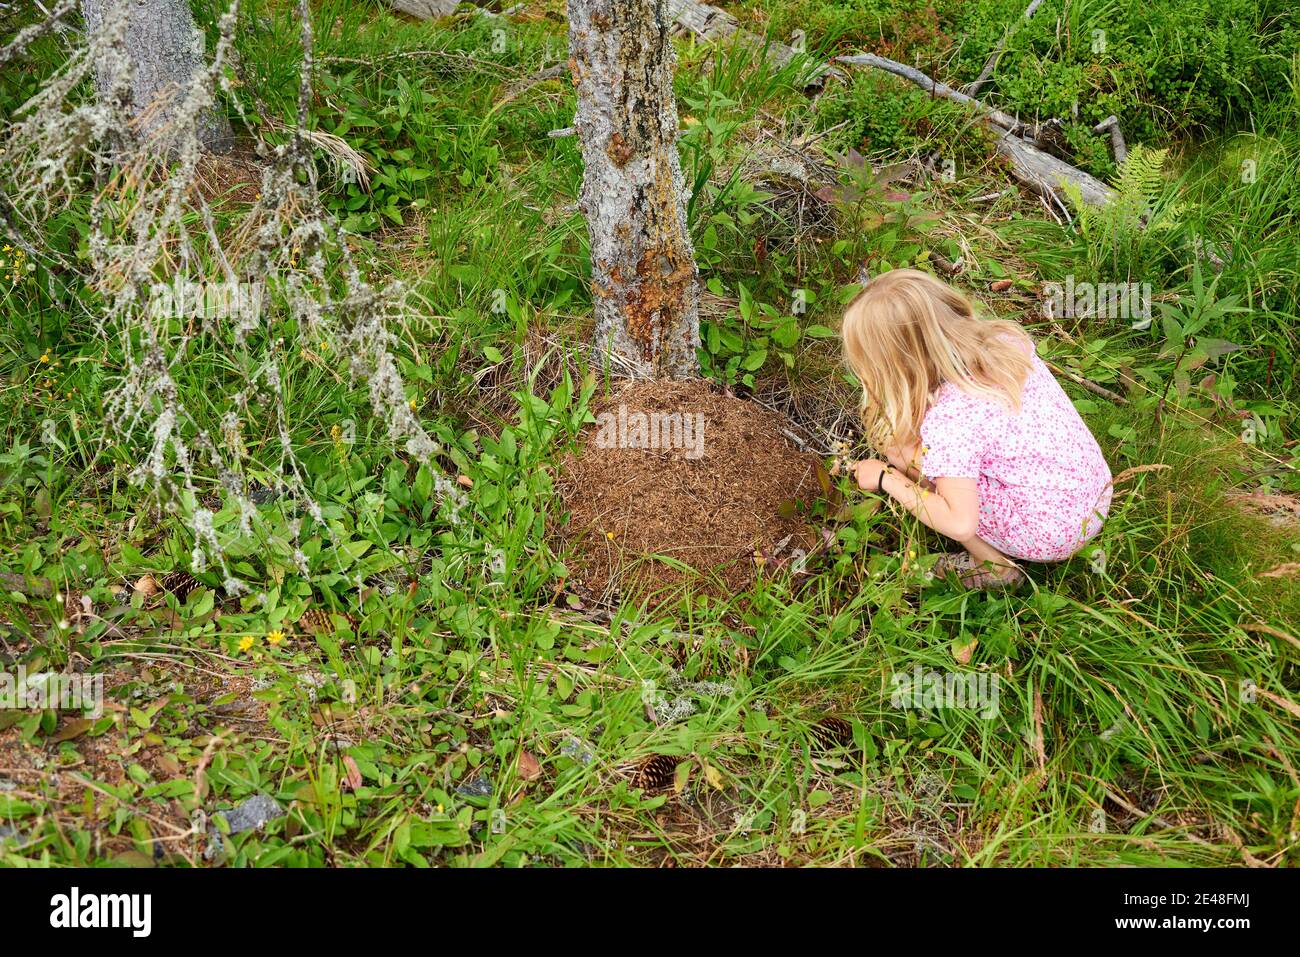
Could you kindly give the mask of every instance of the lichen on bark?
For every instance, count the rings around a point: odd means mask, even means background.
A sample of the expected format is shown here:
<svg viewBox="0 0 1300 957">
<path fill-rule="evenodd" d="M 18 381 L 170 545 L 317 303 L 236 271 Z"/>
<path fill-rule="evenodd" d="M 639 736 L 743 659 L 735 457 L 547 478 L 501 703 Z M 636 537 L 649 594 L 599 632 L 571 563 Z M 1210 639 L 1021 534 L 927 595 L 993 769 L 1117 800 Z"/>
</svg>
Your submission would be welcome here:
<svg viewBox="0 0 1300 957">
<path fill-rule="evenodd" d="M 187 0 L 80 0 L 88 33 L 94 35 L 102 29 L 115 6 L 126 2 L 128 10 L 124 46 L 131 60 L 130 92 L 140 139 L 147 139 L 175 119 L 193 82 L 207 67 L 202 33 L 197 28 Z M 205 149 L 219 153 L 228 152 L 233 144 L 232 128 L 226 116 L 215 107 L 203 111 L 197 130 L 199 140 Z M 115 66 L 104 60 L 96 65 L 96 87 L 102 97 L 112 91 L 118 79 Z"/>
<path fill-rule="evenodd" d="M 674 55 L 669 33 L 671 25 L 663 0 L 569 0 L 570 67 L 577 93 L 576 127 L 585 166 L 580 205 L 589 223 L 597 358 L 635 376 L 679 377 L 698 374 L 698 276 L 687 226 L 685 185 L 676 148 L 678 117 L 672 90 Z"/>
</svg>

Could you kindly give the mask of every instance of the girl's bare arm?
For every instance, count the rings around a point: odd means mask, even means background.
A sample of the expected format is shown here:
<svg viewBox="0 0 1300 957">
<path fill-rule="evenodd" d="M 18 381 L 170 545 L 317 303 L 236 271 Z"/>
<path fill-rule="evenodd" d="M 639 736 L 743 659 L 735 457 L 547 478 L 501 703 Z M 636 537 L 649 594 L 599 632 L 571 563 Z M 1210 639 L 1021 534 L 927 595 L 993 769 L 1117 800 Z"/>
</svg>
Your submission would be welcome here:
<svg viewBox="0 0 1300 957">
<path fill-rule="evenodd" d="M 882 484 L 885 491 L 927 526 L 941 534 L 963 543 L 975 537 L 979 519 L 979 497 L 976 479 L 967 478 L 940 478 L 934 481 L 934 491 L 924 488 L 900 472 L 892 471 L 886 473 Z"/>
<path fill-rule="evenodd" d="M 883 451 L 886 458 L 892 466 L 914 481 L 920 479 L 920 465 L 922 453 L 922 449 L 919 440 L 911 443 L 888 447 Z"/>
</svg>

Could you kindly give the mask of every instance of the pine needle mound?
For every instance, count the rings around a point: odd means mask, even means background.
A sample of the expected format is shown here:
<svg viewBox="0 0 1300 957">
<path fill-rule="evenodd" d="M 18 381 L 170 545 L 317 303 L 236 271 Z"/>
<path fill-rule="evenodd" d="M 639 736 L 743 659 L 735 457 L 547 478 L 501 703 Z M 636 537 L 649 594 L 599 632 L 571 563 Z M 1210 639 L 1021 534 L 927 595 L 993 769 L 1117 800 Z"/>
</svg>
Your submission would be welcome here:
<svg viewBox="0 0 1300 957">
<path fill-rule="evenodd" d="M 819 491 L 817 455 L 801 451 L 783 433 L 787 420 L 753 402 L 719 393 L 704 381 L 641 381 L 630 382 L 609 398 L 592 405 L 597 422 L 586 427 L 579 450 L 562 462 L 558 489 L 563 509 L 571 513 L 558 535 L 575 548 L 570 564 L 571 584 L 597 597 L 642 600 L 659 605 L 684 591 L 724 596 L 745 590 L 763 565 L 775 566 L 809 545 L 812 536 L 802 516 Z"/>
</svg>

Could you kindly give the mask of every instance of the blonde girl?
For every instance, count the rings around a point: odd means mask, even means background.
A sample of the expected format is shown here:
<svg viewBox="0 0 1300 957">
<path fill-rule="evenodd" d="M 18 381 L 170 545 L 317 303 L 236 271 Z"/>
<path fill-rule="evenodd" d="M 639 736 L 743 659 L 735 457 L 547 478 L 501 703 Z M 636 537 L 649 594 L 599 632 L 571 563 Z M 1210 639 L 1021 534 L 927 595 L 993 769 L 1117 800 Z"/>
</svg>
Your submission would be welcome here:
<svg viewBox="0 0 1300 957">
<path fill-rule="evenodd" d="M 862 385 L 861 417 L 869 439 L 888 461 L 864 460 L 853 466 L 859 487 L 891 496 L 932 529 L 958 542 L 965 550 L 942 558 L 935 571 L 955 574 L 966 587 L 1016 587 L 1025 581 L 1017 560 L 1048 562 L 1068 558 L 1099 531 L 1111 500 L 1111 475 L 1097 442 L 1019 324 L 979 319 L 968 298 L 927 273 L 903 268 L 872 279 L 845 310 L 841 336 L 846 360 Z"/>
</svg>

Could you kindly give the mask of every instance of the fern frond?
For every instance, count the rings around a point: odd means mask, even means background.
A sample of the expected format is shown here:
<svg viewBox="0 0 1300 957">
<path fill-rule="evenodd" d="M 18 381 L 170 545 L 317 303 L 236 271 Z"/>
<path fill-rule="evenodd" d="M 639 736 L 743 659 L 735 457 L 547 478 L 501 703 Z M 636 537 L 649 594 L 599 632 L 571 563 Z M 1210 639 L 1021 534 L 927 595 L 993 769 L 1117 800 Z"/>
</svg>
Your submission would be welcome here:
<svg viewBox="0 0 1300 957">
<path fill-rule="evenodd" d="M 1140 197 L 1149 202 L 1160 192 L 1162 181 L 1162 173 L 1168 150 L 1164 149 L 1150 149 L 1138 143 L 1129 153 L 1125 161 L 1120 168 L 1116 188 L 1122 197 Z"/>
<path fill-rule="evenodd" d="M 1117 196 L 1110 206 L 1112 221 L 1119 230 L 1133 229 L 1139 225 L 1143 217 L 1149 215 L 1154 201 L 1160 193 L 1163 185 L 1162 173 L 1167 153 L 1166 149 L 1150 149 L 1138 143 L 1130 152 L 1121 167 L 1115 185 Z"/>
<path fill-rule="evenodd" d="M 1176 226 L 1185 206 L 1177 202 L 1166 202 L 1157 211 L 1156 204 L 1165 189 L 1163 172 L 1168 150 L 1147 148 L 1139 144 L 1131 150 L 1113 182 L 1114 196 L 1102 207 L 1084 204 L 1081 189 L 1073 183 L 1063 182 L 1061 187 L 1075 214 L 1075 223 L 1087 251 L 1090 269 L 1098 275 L 1102 269 L 1127 272 L 1138 252 L 1153 234 L 1162 233 Z"/>
<path fill-rule="evenodd" d="M 1060 184 L 1069 205 L 1073 210 L 1076 222 L 1081 233 L 1086 237 L 1091 234 L 1099 219 L 1097 208 L 1092 206 L 1084 201 L 1081 188 L 1077 183 L 1069 180 L 1062 179 Z"/>
</svg>

